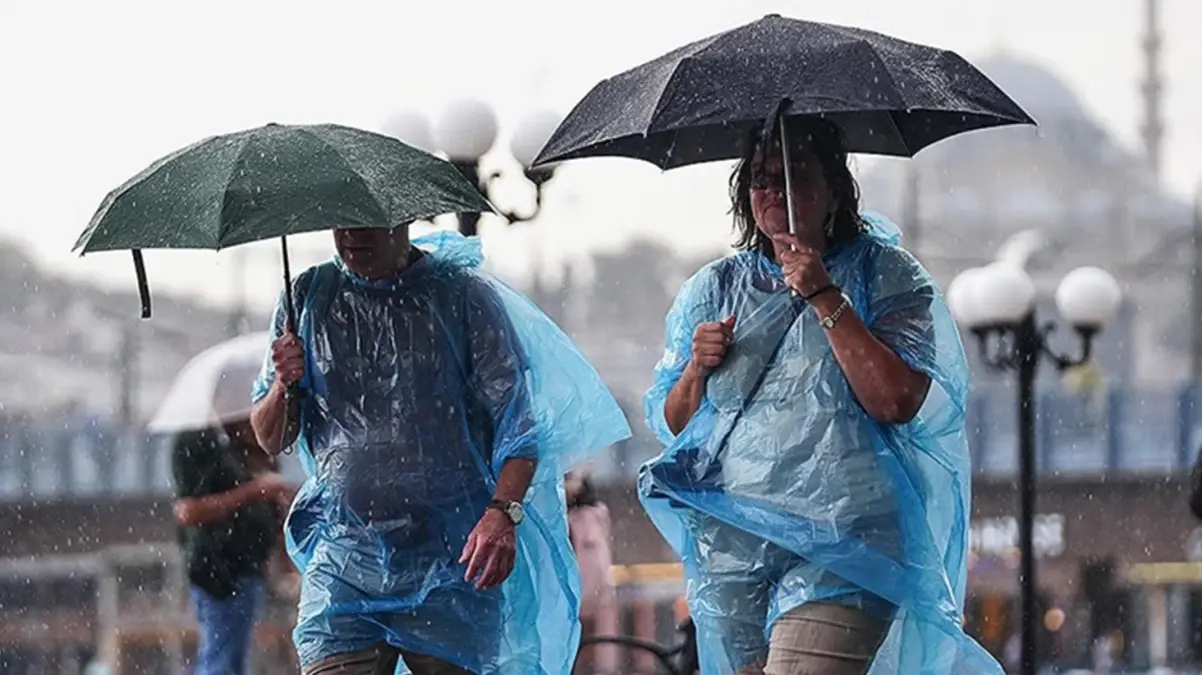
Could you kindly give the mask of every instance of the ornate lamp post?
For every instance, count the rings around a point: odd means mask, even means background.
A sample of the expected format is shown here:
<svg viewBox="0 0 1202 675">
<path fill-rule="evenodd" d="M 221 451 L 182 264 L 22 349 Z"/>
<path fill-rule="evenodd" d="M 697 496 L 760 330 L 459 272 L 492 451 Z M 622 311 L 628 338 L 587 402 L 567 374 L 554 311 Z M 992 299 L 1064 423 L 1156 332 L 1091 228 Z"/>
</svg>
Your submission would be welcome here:
<svg viewBox="0 0 1202 675">
<path fill-rule="evenodd" d="M 1079 356 L 1065 356 L 1050 348 L 1048 337 L 1056 328 L 1055 322 L 1038 322 L 1035 310 L 1036 289 L 1033 281 L 1020 266 L 1007 262 L 997 262 L 982 268 L 973 268 L 960 273 L 948 287 L 947 300 L 956 320 L 976 335 L 983 361 L 993 370 L 1016 372 L 1018 400 L 1020 511 L 1019 515 L 1020 577 L 1020 599 L 1022 610 L 1022 641 L 1021 674 L 1035 675 L 1036 667 L 1035 558 L 1033 544 L 1036 486 L 1036 433 L 1035 382 L 1039 365 L 1045 356 L 1059 370 L 1087 362 L 1090 358 L 1093 337 L 1115 315 L 1121 300 L 1120 286 L 1108 272 L 1096 267 L 1081 267 L 1063 277 L 1055 295 L 1058 311 L 1079 336 L 1081 347 Z"/>
<path fill-rule="evenodd" d="M 472 183 L 477 185 L 483 195 L 495 204 L 492 194 L 494 184 L 503 177 L 500 171 L 485 175 L 481 170 L 480 161 L 495 145 L 498 129 L 497 117 L 486 103 L 478 99 L 463 99 L 448 106 L 432 126 L 422 115 L 411 111 L 400 113 L 386 123 L 385 132 L 427 152 L 444 154 Z M 532 220 L 541 211 L 543 187 L 552 178 L 554 168 L 532 171 L 528 167 L 561 120 L 559 114 L 546 110 L 534 110 L 520 121 L 512 137 L 509 152 L 522 168 L 524 177 L 534 190 L 534 209 L 526 214 L 503 210 L 502 215 L 511 223 Z M 479 214 L 459 214 L 459 231 L 468 237 L 478 234 Z"/>
</svg>

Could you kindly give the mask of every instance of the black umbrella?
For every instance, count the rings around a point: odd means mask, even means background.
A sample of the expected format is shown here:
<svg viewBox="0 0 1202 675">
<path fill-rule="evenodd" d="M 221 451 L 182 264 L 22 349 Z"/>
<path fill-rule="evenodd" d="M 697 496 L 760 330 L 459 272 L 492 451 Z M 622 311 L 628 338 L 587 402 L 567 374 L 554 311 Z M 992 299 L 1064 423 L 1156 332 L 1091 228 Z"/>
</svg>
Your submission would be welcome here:
<svg viewBox="0 0 1202 675">
<path fill-rule="evenodd" d="M 631 157 L 651 162 L 664 169 L 709 161 L 739 158 L 752 131 L 780 116 L 818 115 L 840 126 L 850 152 L 908 156 L 944 138 L 975 129 L 1014 124 L 1034 124 L 1034 120 L 975 67 L 953 52 L 911 43 L 871 31 L 768 15 L 760 20 L 693 43 L 597 84 L 563 121 L 532 165 L 536 167 L 571 159 L 602 156 Z"/>
</svg>

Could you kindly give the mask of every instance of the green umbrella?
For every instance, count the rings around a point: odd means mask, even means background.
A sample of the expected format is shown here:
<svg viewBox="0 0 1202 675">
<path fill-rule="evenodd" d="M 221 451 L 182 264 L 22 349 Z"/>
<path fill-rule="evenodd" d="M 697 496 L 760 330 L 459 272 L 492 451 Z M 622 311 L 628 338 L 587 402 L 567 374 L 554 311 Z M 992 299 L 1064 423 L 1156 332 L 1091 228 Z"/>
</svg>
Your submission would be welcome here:
<svg viewBox="0 0 1202 675">
<path fill-rule="evenodd" d="M 492 212 L 487 200 L 453 165 L 390 137 L 340 125 L 271 125 L 206 139 L 162 158 L 107 195 L 73 249 L 83 254 L 108 250 L 132 250 L 144 317 L 150 317 L 150 297 L 141 250 L 166 248 L 218 250 L 240 244 L 280 237 L 283 249 L 285 285 L 290 288 L 286 235 L 338 228 L 388 228 L 448 213 Z M 294 308 L 288 307 L 289 323 L 295 325 Z"/>
</svg>

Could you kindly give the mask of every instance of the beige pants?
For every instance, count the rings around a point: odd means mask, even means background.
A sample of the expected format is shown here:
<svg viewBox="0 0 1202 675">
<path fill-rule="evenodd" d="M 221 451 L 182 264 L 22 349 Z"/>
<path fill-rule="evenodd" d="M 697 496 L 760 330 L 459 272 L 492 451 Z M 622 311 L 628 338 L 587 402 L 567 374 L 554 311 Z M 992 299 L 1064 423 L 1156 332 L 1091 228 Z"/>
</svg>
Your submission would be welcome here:
<svg viewBox="0 0 1202 675">
<path fill-rule="evenodd" d="M 399 658 L 402 658 L 414 675 L 471 675 L 470 672 L 460 667 L 429 656 L 400 650 L 388 645 L 379 645 L 366 650 L 330 656 L 303 669 L 303 675 L 393 675 Z"/>
<path fill-rule="evenodd" d="M 834 604 L 808 603 L 778 618 L 771 631 L 766 663 L 741 668 L 738 675 L 862 675 L 867 672 L 877 651 L 886 637 L 889 625 L 858 609 Z"/>
</svg>

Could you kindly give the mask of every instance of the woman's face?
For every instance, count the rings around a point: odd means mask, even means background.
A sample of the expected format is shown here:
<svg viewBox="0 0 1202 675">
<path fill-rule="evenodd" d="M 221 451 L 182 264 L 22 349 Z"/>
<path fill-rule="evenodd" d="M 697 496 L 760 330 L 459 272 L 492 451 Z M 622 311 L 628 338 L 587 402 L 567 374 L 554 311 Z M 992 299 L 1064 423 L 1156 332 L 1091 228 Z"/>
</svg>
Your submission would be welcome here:
<svg viewBox="0 0 1202 675">
<path fill-rule="evenodd" d="M 825 179 L 822 167 L 811 151 L 804 147 L 791 151 L 794 213 L 801 236 L 820 246 L 824 241 L 824 225 L 837 206 Z M 774 144 L 766 158 L 758 151 L 752 159 L 750 197 L 752 211 L 758 228 L 769 237 L 789 231 L 785 194 L 783 166 L 778 146 Z"/>
</svg>

